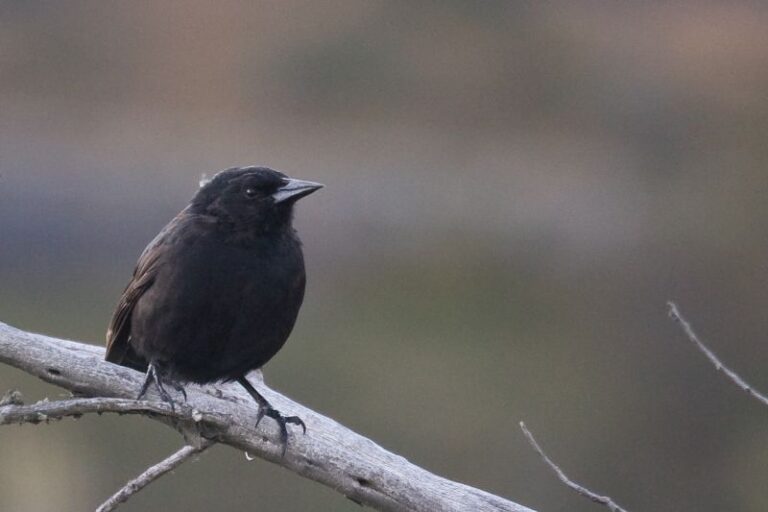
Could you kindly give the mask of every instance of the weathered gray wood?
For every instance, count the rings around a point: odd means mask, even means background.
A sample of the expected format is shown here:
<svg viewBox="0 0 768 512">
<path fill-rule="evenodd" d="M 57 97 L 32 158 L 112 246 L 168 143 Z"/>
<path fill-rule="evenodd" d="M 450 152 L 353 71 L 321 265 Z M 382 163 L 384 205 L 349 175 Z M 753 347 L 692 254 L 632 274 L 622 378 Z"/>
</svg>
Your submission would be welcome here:
<svg viewBox="0 0 768 512">
<path fill-rule="evenodd" d="M 368 439 L 270 389 L 260 382 L 257 387 L 281 412 L 301 417 L 307 425 L 307 435 L 302 435 L 300 429 L 292 429 L 288 449 L 284 458 L 280 457 L 276 424 L 266 419 L 255 429 L 256 409 L 249 396 L 235 386 L 187 386 L 188 406 L 175 417 L 169 416 L 164 404 L 126 408 L 180 429 L 188 437 L 194 432 L 283 466 L 298 474 L 326 485 L 357 502 L 383 511 L 456 512 L 534 512 L 528 508 L 497 496 L 435 475 L 384 449 Z M 105 362 L 103 348 L 21 331 L 0 322 L 0 361 L 78 394 L 93 397 L 134 398 L 144 376 L 135 371 Z M 95 402 L 83 402 L 84 407 L 98 407 Z M 157 401 L 157 396 L 150 392 L 150 398 Z M 250 378 L 256 383 L 255 372 Z"/>
</svg>

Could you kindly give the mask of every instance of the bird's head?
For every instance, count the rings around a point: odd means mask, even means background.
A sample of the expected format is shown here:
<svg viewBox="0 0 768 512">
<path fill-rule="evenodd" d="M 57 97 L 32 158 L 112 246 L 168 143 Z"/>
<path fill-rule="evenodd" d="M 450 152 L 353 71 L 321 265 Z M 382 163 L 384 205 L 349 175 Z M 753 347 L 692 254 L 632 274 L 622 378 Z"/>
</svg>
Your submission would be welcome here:
<svg viewBox="0 0 768 512">
<path fill-rule="evenodd" d="M 297 200 L 321 188 L 321 184 L 308 181 L 293 179 L 280 172 L 264 167 L 244 167 L 229 169 L 219 172 L 211 179 L 203 183 L 189 206 L 196 213 L 213 216 L 236 229 L 253 230 L 267 232 L 276 231 L 290 226 L 292 216 L 293 206 Z"/>
</svg>

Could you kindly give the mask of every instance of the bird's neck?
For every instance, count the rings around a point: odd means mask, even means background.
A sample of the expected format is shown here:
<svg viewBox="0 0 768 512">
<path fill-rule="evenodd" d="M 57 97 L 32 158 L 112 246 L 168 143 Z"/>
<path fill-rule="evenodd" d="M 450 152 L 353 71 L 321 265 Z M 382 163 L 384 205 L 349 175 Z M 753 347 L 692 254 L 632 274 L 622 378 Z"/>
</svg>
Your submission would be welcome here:
<svg viewBox="0 0 768 512">
<path fill-rule="evenodd" d="M 276 243 L 281 245 L 285 241 L 289 241 L 296 238 L 296 234 L 290 223 L 278 226 L 273 225 L 265 226 L 264 225 L 245 227 L 240 224 L 235 223 L 219 222 L 218 226 L 218 230 L 224 241 L 228 244 L 252 248 L 272 246 Z"/>
</svg>

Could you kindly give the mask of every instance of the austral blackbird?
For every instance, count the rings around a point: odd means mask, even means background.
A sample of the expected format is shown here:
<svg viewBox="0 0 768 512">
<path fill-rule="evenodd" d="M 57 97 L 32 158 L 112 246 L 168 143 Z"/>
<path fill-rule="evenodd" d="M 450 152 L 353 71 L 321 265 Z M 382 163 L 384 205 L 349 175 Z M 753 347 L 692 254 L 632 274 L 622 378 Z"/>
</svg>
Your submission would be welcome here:
<svg viewBox="0 0 768 512">
<path fill-rule="evenodd" d="M 219 381 L 237 381 L 259 404 L 258 422 L 266 415 L 278 422 L 284 454 L 288 436 L 286 423 L 305 427 L 300 418 L 280 414 L 246 379 L 247 373 L 264 365 L 280 350 L 292 330 L 304 296 L 305 272 L 301 243 L 291 223 L 295 201 L 323 187 L 317 183 L 292 179 L 279 172 L 264 167 L 243 167 L 221 171 L 201 187 L 188 206 L 173 219 L 143 251 L 129 283 L 122 295 L 107 332 L 106 360 L 146 372 L 146 378 L 137 399 L 142 398 L 153 381 L 162 398 L 174 405 L 163 384 L 169 384 L 186 396 L 182 384 L 189 382 L 204 384 Z"/>
</svg>

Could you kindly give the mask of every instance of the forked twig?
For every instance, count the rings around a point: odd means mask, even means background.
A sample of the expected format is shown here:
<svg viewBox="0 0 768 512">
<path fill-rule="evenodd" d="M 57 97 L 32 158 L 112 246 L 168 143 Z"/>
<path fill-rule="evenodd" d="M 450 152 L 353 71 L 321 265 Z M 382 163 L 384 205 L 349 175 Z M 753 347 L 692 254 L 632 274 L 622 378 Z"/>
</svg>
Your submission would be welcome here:
<svg viewBox="0 0 768 512">
<path fill-rule="evenodd" d="M 132 400 L 144 379 L 138 372 L 104 361 L 104 348 L 22 331 L 0 323 L 0 363 L 8 364 L 75 393 L 78 397 L 55 402 L 40 402 L 25 407 L 17 393 L 0 398 L 0 423 L 34 423 L 91 413 L 138 414 L 180 431 L 191 446 L 201 446 L 201 442 L 210 439 L 273 462 L 302 476 L 321 483 L 354 501 L 379 510 L 402 512 L 417 510 L 438 510 L 446 512 L 534 512 L 529 508 L 506 499 L 435 475 L 342 426 L 337 422 L 295 402 L 259 382 L 258 387 L 279 410 L 301 417 L 307 425 L 307 435 L 293 434 L 284 457 L 275 422 L 263 421 L 256 427 L 258 412 L 251 397 L 237 387 L 222 384 L 203 388 L 192 385 L 187 387 L 188 400 L 174 409 L 158 400 L 144 402 Z M 168 461 L 173 467 L 176 458 L 185 459 L 194 448 L 183 449 Z"/>
</svg>

